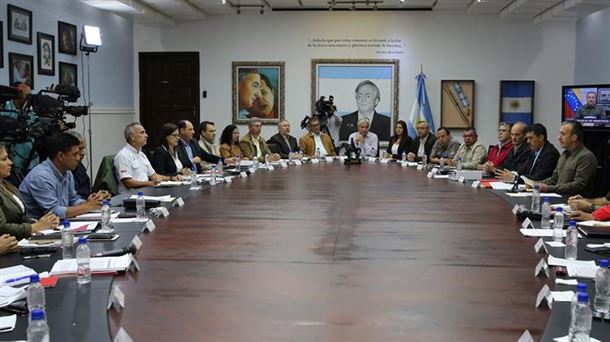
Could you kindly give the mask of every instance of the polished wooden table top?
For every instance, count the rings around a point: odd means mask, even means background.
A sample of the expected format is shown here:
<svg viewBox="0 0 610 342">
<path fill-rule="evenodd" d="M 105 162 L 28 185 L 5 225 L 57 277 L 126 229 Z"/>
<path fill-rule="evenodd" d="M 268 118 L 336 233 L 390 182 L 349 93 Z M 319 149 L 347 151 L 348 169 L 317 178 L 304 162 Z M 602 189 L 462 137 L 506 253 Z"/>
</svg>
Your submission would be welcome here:
<svg viewBox="0 0 610 342">
<path fill-rule="evenodd" d="M 251 177 L 219 185 L 190 197 L 184 207 L 174 209 L 170 217 L 157 220 L 155 233 L 143 236 L 144 246 L 138 256 L 142 272 L 115 279 L 127 296 L 125 311 L 111 317 L 111 328 L 122 325 L 136 341 L 157 340 L 189 341 L 300 340 L 334 341 L 375 340 L 430 341 L 515 341 L 526 328 L 536 337 L 541 336 L 549 312 L 534 308 L 535 296 L 545 281 L 533 276 L 533 269 L 539 258 L 533 251 L 533 241 L 522 238 L 508 204 L 488 191 L 480 191 L 459 183 L 428 179 L 423 172 L 394 165 L 367 164 L 347 167 L 336 162 L 331 165 L 319 164 L 257 173 Z"/>
</svg>

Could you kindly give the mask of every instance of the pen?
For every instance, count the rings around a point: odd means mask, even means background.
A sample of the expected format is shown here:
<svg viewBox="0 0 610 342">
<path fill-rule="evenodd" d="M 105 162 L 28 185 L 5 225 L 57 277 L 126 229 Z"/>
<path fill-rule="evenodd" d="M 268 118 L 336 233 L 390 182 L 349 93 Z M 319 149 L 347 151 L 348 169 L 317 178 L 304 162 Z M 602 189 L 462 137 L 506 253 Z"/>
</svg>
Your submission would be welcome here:
<svg viewBox="0 0 610 342">
<path fill-rule="evenodd" d="M 26 275 L 28 276 L 23 276 L 15 278 L 5 280 L 4 283 L 4 284 L 8 284 L 12 283 L 19 282 L 23 281 L 27 279 L 29 283 L 29 280 L 31 275 Z"/>
<path fill-rule="evenodd" d="M 50 258 L 51 256 L 51 254 L 41 254 L 39 255 L 34 255 L 24 256 L 23 259 L 24 260 L 40 258 Z"/>
</svg>

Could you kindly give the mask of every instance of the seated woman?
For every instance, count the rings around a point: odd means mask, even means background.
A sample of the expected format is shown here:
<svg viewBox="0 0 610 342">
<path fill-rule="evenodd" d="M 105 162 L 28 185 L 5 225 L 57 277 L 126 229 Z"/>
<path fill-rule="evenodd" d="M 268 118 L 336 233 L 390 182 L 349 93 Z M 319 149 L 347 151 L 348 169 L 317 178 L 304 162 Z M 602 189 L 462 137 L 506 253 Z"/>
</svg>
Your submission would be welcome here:
<svg viewBox="0 0 610 342">
<path fill-rule="evenodd" d="M 404 120 L 400 120 L 395 123 L 394 129 L 394 135 L 390 139 L 389 144 L 386 151 L 386 158 L 390 157 L 397 160 L 401 160 L 403 153 L 406 154 L 409 152 L 413 141 L 407 134 L 407 126 Z"/>
<path fill-rule="evenodd" d="M 183 149 L 178 148 L 179 138 L 179 134 L 178 125 L 171 123 L 166 123 L 161 127 L 159 135 L 159 146 L 154 152 L 151 163 L 154 169 L 158 174 L 170 177 L 170 180 L 177 180 L 179 179 L 178 175 L 190 175 L 192 166 L 192 164 L 188 157 L 184 154 Z"/>
<path fill-rule="evenodd" d="M 20 196 L 18 189 L 6 181 L 10 175 L 13 162 L 9 159 L 6 146 L 0 143 L 0 234 L 9 234 L 18 239 L 26 238 L 33 234 L 42 230 L 56 227 L 59 223 L 59 217 L 51 213 L 47 213 L 37 221 L 27 217 L 27 211 L 23 201 Z M 11 244 L 7 242 L 6 246 L 10 249 Z"/>
<path fill-rule="evenodd" d="M 243 160 L 248 158 L 243 157 L 239 143 L 240 135 L 238 127 L 236 125 L 230 124 L 224 128 L 220 138 L 220 153 L 223 158 L 232 158 L 239 157 Z"/>
</svg>

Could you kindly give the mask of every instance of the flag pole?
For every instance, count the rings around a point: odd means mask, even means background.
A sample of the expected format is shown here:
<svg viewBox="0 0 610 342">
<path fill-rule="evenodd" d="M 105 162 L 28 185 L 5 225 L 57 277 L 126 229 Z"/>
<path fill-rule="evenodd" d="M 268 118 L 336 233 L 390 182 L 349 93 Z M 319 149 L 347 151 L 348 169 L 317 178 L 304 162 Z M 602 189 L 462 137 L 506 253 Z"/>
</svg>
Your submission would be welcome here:
<svg viewBox="0 0 610 342">
<path fill-rule="evenodd" d="M 420 64 L 420 73 L 423 74 L 423 64 Z"/>
</svg>

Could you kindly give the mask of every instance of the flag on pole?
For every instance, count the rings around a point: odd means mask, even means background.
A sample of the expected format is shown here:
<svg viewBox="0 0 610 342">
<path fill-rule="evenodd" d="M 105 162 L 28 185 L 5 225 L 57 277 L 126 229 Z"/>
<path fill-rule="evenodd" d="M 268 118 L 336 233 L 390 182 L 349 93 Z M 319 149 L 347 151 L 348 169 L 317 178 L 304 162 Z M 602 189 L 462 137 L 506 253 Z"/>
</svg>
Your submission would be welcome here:
<svg viewBox="0 0 610 342">
<path fill-rule="evenodd" d="M 407 125 L 408 135 L 413 138 L 416 138 L 416 126 L 418 122 L 423 121 L 427 122 L 432 132 L 435 132 L 435 128 L 432 116 L 429 102 L 425 86 L 425 75 L 423 71 L 415 77 L 417 81 L 417 87 L 416 96 Z"/>
</svg>

